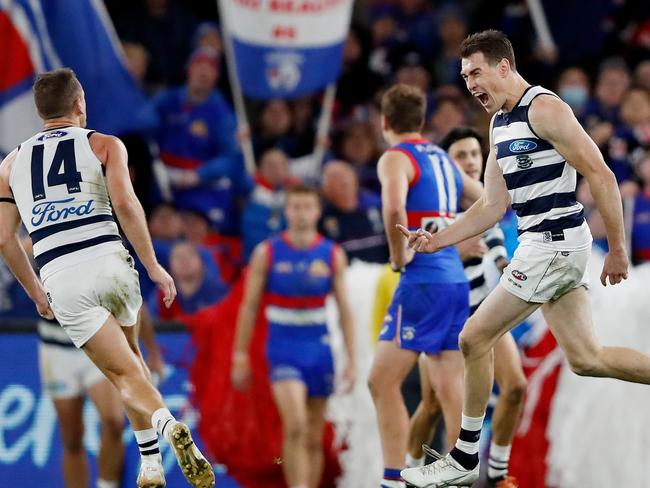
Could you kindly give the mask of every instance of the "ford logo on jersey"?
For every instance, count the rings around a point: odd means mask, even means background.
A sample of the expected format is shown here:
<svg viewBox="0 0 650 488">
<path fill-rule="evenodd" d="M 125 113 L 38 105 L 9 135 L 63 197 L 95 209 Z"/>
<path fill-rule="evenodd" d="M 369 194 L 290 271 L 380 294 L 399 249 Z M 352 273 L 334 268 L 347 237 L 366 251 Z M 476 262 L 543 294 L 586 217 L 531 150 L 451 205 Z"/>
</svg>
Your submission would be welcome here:
<svg viewBox="0 0 650 488">
<path fill-rule="evenodd" d="M 68 134 L 68 132 L 60 130 L 55 130 L 57 131 L 49 132 L 39 137 L 37 140 L 40 141 L 46 140 L 54 138 L 59 138 L 64 136 Z"/>
<path fill-rule="evenodd" d="M 514 153 L 518 153 L 533 150 L 537 148 L 537 144 L 533 141 L 527 140 L 517 140 L 512 142 L 509 146 L 509 150 Z"/>
<path fill-rule="evenodd" d="M 31 222 L 34 227 L 38 227 L 44 223 L 56 222 L 71 215 L 83 216 L 91 213 L 94 209 L 93 204 L 95 200 L 90 200 L 86 202 L 76 204 L 72 202 L 76 199 L 72 197 L 67 199 L 39 203 L 34 206 L 32 210 L 32 217 Z"/>
</svg>

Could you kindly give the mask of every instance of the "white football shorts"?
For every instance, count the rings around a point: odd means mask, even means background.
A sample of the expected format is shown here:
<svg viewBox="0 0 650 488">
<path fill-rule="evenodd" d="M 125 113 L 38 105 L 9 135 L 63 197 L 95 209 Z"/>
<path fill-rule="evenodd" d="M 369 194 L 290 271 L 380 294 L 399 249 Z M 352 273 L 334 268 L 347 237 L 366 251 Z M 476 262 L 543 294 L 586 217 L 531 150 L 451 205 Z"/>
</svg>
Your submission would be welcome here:
<svg viewBox="0 0 650 488">
<path fill-rule="evenodd" d="M 575 250 L 555 250 L 529 242 L 522 242 L 516 250 L 510 264 L 505 268 L 499 283 L 509 292 L 527 302 L 542 303 L 556 300 L 569 291 L 582 286 L 588 288 L 588 271 L 587 267 L 591 252 L 591 245 Z"/>
<path fill-rule="evenodd" d="M 84 396 L 91 387 L 106 379 L 102 372 L 92 362 L 83 351 L 75 348 L 71 343 L 69 347 L 48 344 L 41 342 L 39 346 L 39 360 L 42 388 L 44 392 L 54 399 L 64 399 Z"/>
<path fill-rule="evenodd" d="M 95 334 L 112 314 L 123 327 L 136 325 L 139 310 L 142 305 L 138 276 L 133 260 L 128 251 L 124 250 L 119 252 L 79 263 L 56 272 L 45 279 L 43 284 L 55 316 L 73 342 L 76 347 L 80 348 Z"/>
</svg>

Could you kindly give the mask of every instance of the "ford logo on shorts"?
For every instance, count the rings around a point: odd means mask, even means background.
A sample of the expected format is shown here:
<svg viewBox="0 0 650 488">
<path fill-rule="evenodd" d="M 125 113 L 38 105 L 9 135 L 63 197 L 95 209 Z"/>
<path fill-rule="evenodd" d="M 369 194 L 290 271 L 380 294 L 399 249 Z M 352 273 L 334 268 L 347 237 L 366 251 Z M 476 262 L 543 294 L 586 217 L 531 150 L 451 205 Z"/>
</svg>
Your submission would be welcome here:
<svg viewBox="0 0 650 488">
<path fill-rule="evenodd" d="M 509 146 L 509 150 L 514 153 L 518 153 L 527 151 L 531 151 L 537 148 L 537 144 L 533 141 L 527 140 L 516 140 L 512 142 Z"/>
<path fill-rule="evenodd" d="M 513 270 L 511 273 L 514 278 L 520 281 L 525 281 L 527 280 L 527 276 L 522 272 L 517 270 Z"/>
</svg>

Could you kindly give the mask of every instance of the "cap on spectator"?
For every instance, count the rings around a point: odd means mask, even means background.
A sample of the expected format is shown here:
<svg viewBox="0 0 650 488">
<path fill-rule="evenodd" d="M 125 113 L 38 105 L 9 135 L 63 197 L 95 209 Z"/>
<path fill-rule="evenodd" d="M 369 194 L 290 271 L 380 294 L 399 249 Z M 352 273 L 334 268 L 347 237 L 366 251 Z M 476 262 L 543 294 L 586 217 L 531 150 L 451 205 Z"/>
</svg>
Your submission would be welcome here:
<svg viewBox="0 0 650 488">
<path fill-rule="evenodd" d="M 197 49 L 192 53 L 188 62 L 188 69 L 191 68 L 194 63 L 201 62 L 206 62 L 212 64 L 216 68 L 218 68 L 219 57 L 219 53 L 215 50 L 209 47 L 204 46 Z"/>
</svg>

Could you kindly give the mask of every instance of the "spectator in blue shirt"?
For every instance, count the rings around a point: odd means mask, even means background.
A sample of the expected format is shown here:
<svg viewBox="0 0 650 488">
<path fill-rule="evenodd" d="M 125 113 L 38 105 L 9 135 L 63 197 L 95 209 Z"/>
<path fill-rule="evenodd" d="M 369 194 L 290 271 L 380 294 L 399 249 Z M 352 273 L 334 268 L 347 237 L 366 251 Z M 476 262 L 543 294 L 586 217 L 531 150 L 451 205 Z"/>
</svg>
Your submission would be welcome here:
<svg viewBox="0 0 650 488">
<path fill-rule="evenodd" d="M 199 209 L 208 216 L 217 230 L 225 235 L 238 233 L 237 197 L 245 194 L 249 189 L 246 185 L 246 175 L 236 139 L 236 121 L 232 110 L 224 98 L 214 87 L 219 76 L 218 53 L 209 47 L 203 47 L 194 52 L 188 66 L 188 85 L 165 91 L 156 98 L 155 105 L 160 121 L 157 137 L 160 148 L 160 156 L 168 169 L 172 184 L 175 204 L 179 209 Z"/>
<path fill-rule="evenodd" d="M 589 102 L 585 110 L 584 121 L 589 134 L 597 145 L 601 148 L 605 147 L 608 140 L 613 134 L 614 126 L 619 122 L 618 113 L 622 98 L 631 81 L 629 71 L 625 61 L 619 58 L 612 58 L 605 61 L 601 64 L 594 92 L 595 97 Z"/>
<path fill-rule="evenodd" d="M 608 143 L 607 150 L 607 160 L 619 183 L 634 178 L 634 167 L 641 157 L 644 156 L 645 150 L 650 149 L 650 91 L 641 86 L 632 86 L 627 90 L 622 99 L 619 115 L 620 123 L 614 128 L 614 132 Z"/>
<path fill-rule="evenodd" d="M 212 305 L 220 301 L 227 292 L 227 288 L 222 281 L 218 273 L 205 266 L 197 247 L 190 243 L 181 242 L 174 245 L 171 250 L 169 264 L 170 274 L 174 277 L 176 288 L 178 293 L 175 301 L 169 309 L 163 306 L 161 293 L 156 294 L 150 302 L 150 308 L 152 316 L 167 320 L 179 319 L 183 316 L 194 313 L 205 307 Z"/>
<path fill-rule="evenodd" d="M 263 153 L 259 162 L 259 169 L 255 179 L 255 186 L 243 210 L 242 229 L 244 256 L 247 261 L 256 245 L 266 239 L 280 232 L 286 228 L 284 213 L 285 188 L 289 185 L 298 182 L 290 177 L 289 168 L 289 162 L 286 154 L 281 149 L 270 149 Z"/>
</svg>

